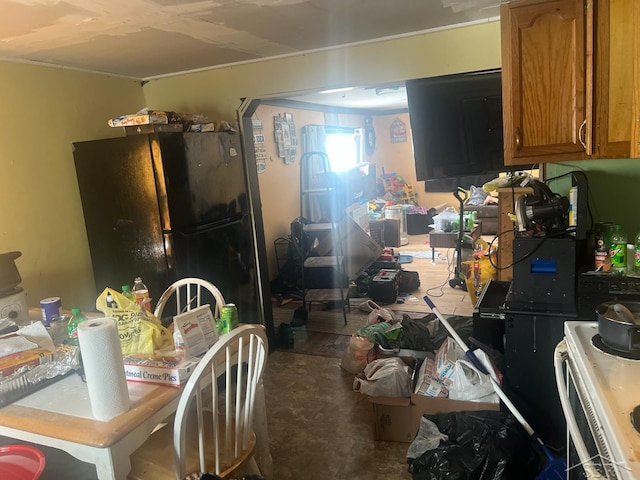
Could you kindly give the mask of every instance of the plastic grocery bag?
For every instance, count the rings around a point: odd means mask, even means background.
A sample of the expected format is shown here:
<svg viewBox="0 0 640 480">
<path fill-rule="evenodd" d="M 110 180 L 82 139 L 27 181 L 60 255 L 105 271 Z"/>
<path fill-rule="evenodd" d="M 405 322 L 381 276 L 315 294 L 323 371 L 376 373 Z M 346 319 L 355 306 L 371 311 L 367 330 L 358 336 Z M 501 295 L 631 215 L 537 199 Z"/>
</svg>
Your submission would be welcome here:
<svg viewBox="0 0 640 480">
<path fill-rule="evenodd" d="M 488 375 L 478 372 L 476 368 L 466 360 L 458 360 L 454 368 L 453 381 L 449 389 L 449 398 L 454 400 L 477 401 L 491 403 L 498 403 L 499 399 Z"/>
<path fill-rule="evenodd" d="M 340 366 L 350 373 L 357 374 L 362 372 L 368 363 L 368 355 L 374 344 L 371 340 L 354 334 L 351 336 L 349 344 L 343 353 Z"/>
<path fill-rule="evenodd" d="M 389 357 L 375 360 L 367 365 L 364 370 L 363 374 L 356 376 L 353 385 L 353 390 L 371 396 L 408 397 L 411 395 L 409 367 L 399 357 Z"/>
<path fill-rule="evenodd" d="M 143 309 L 133 301 L 120 293 L 107 287 L 99 296 L 96 301 L 96 308 L 107 317 L 114 318 L 117 322 L 121 346 L 123 354 L 153 354 L 159 350 L 164 351 L 173 350 L 173 337 L 170 331 L 162 325 L 160 321 L 151 313 Z M 106 298 L 109 293 L 118 307 L 108 307 Z"/>
</svg>

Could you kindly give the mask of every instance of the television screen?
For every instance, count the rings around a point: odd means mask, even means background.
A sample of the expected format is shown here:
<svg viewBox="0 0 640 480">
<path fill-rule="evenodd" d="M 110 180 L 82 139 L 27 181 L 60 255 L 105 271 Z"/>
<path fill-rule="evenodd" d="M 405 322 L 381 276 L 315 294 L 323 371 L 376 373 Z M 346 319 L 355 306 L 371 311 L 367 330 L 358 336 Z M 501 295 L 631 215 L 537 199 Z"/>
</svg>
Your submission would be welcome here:
<svg viewBox="0 0 640 480">
<path fill-rule="evenodd" d="M 450 191 L 458 186 L 468 187 L 472 184 L 488 181 L 496 177 L 498 173 L 509 169 L 504 167 L 503 152 L 501 75 L 500 70 L 492 70 L 412 80 L 406 82 L 407 95 L 413 142 L 417 179 L 425 181 L 426 191 Z M 518 169 L 527 168 L 519 165 Z"/>
</svg>

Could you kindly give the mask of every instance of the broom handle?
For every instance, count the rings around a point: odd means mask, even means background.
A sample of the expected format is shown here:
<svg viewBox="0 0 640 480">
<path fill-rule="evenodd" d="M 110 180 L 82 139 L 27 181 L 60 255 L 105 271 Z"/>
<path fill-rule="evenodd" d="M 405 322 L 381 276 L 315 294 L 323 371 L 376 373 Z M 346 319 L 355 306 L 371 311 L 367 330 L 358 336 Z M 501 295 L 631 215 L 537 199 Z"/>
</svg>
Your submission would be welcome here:
<svg viewBox="0 0 640 480">
<path fill-rule="evenodd" d="M 466 356 L 473 364 L 477 368 L 484 374 L 488 374 L 493 386 L 494 390 L 499 397 L 518 421 L 525 429 L 530 436 L 534 438 L 541 446 L 545 446 L 541 439 L 537 436 L 532 428 L 520 413 L 515 406 L 506 395 L 494 378 L 489 373 L 491 366 L 485 366 L 477 356 L 470 349 L 445 318 L 439 311 L 435 305 L 428 296 L 424 296 L 424 300 L 438 318 L 447 329 L 449 333 L 463 350 Z"/>
</svg>

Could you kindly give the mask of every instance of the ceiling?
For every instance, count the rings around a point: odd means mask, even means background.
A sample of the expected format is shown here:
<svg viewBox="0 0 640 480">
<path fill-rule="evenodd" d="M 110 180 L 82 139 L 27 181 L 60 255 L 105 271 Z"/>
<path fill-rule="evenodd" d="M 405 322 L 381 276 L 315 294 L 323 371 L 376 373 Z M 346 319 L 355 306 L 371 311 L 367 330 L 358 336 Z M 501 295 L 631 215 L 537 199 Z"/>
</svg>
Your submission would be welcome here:
<svg viewBox="0 0 640 480">
<path fill-rule="evenodd" d="M 193 70 L 247 62 L 374 40 L 497 17 L 500 0 L 0 0 L 0 59 L 40 63 L 145 80 Z M 347 91 L 341 99 L 350 96 Z"/>
</svg>

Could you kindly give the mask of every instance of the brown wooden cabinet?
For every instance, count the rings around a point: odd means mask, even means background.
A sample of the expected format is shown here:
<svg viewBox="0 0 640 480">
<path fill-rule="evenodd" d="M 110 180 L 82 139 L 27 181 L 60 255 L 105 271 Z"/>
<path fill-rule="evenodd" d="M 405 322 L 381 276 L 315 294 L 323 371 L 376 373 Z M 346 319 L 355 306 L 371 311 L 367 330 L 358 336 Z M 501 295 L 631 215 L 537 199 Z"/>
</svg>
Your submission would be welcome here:
<svg viewBox="0 0 640 480">
<path fill-rule="evenodd" d="M 639 4 L 638 0 L 519 0 L 501 5 L 505 165 L 513 165 L 568 160 L 638 156 L 640 152 L 640 105 L 640 93 L 637 86 L 640 79 L 640 61 Z"/>
<path fill-rule="evenodd" d="M 595 6 L 595 34 L 594 97 L 595 107 L 594 136 L 594 157 L 601 158 L 629 157 L 631 149 L 634 63 L 639 62 L 633 54 L 634 30 L 634 8 L 637 8 L 638 0 L 599 0 Z"/>
<path fill-rule="evenodd" d="M 506 166 L 560 160 L 586 158 L 585 146 L 580 140 L 586 129 L 587 108 L 585 75 L 587 56 L 585 46 L 585 13 L 584 0 L 522 0 L 501 5 L 503 117 L 504 127 L 504 153 Z"/>
</svg>

